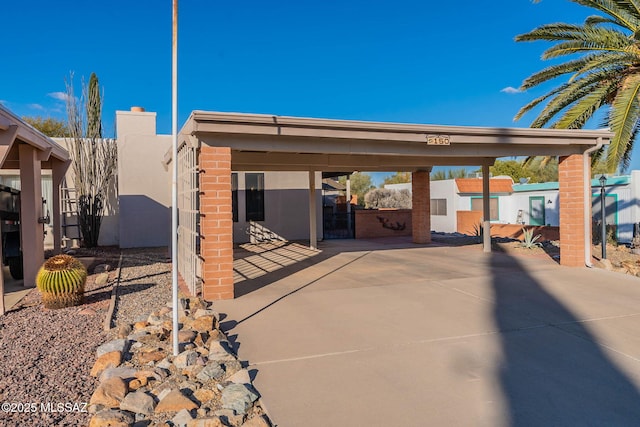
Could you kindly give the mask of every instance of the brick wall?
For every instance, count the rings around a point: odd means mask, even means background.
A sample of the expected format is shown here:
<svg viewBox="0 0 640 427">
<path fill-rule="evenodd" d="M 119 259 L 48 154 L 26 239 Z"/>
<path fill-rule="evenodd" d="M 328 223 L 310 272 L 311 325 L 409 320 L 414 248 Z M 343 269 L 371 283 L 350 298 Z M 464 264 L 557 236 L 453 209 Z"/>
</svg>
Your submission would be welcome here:
<svg viewBox="0 0 640 427">
<path fill-rule="evenodd" d="M 207 300 L 232 299 L 234 295 L 233 266 L 232 206 L 231 195 L 231 153 L 229 147 L 211 147 L 202 145 L 199 158 L 200 176 L 201 245 L 203 286 L 202 284 L 203 299 Z"/>
<path fill-rule="evenodd" d="M 474 227 L 478 227 L 482 219 L 483 213 L 480 211 L 456 211 L 457 229 L 456 227 L 457 232 L 464 234 L 471 235 L 475 235 L 476 233 Z"/>
<path fill-rule="evenodd" d="M 585 202 L 584 187 L 584 168 L 582 155 L 577 154 L 559 158 L 559 200 L 561 255 L 560 264 L 567 266 L 584 266 L 585 242 L 584 206 Z M 590 207 L 590 200 L 586 203 Z"/>
<path fill-rule="evenodd" d="M 412 228 L 413 242 L 422 244 L 431 242 L 430 196 L 430 176 L 429 171 L 417 171 L 412 173 Z"/>
<path fill-rule="evenodd" d="M 409 209 L 398 209 L 388 210 L 385 209 L 381 210 L 355 210 L 355 235 L 356 239 L 369 238 L 399 236 L 408 236 L 412 234 L 412 211 Z"/>
<path fill-rule="evenodd" d="M 501 224 L 493 223 L 491 226 L 491 237 L 507 237 L 521 240 L 523 237 L 522 228 L 534 230 L 534 235 L 542 234 L 541 241 L 548 240 L 559 240 L 559 227 L 545 226 L 535 226 L 515 224 Z M 476 233 L 474 226 L 478 227 L 478 225 L 481 221 L 482 217 L 482 212 L 476 211 L 456 211 L 457 221 L 457 232 L 469 235 L 475 235 Z"/>
</svg>

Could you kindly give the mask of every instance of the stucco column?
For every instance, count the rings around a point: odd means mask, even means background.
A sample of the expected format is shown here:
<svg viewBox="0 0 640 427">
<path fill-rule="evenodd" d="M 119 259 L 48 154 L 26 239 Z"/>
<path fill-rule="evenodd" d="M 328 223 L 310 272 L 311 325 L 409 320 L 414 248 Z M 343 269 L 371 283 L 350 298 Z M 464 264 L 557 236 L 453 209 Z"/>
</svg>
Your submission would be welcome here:
<svg viewBox="0 0 640 427">
<path fill-rule="evenodd" d="M 309 171 L 309 232 L 310 248 L 315 249 L 317 248 L 317 221 L 316 202 L 316 198 L 315 171 Z"/>
<path fill-rule="evenodd" d="M 579 154 L 559 158 L 559 198 L 560 230 L 560 265 L 577 267 L 585 265 L 585 240 L 585 225 L 584 208 L 586 202 L 590 209 L 591 203 L 585 197 L 584 184 L 584 169 L 583 156 Z"/>
<path fill-rule="evenodd" d="M 412 173 L 412 234 L 414 243 L 423 244 L 431 242 L 430 200 L 430 167 L 429 170 L 420 170 Z"/>
<path fill-rule="evenodd" d="M 482 225 L 483 235 L 483 252 L 487 253 L 491 253 L 491 227 L 490 222 L 491 218 L 490 203 L 490 172 L 489 165 L 482 165 L 483 193 L 483 221 Z"/>
<path fill-rule="evenodd" d="M 231 152 L 229 147 L 212 147 L 203 145 L 199 154 L 200 182 L 201 248 L 203 285 L 202 286 L 203 298 L 208 301 L 234 298 L 233 264 L 233 231 L 231 185 Z"/>
<path fill-rule="evenodd" d="M 34 148 L 27 144 L 19 144 L 19 161 L 21 185 L 21 222 L 20 226 L 21 232 L 21 245 L 23 257 L 24 287 L 35 286 L 35 280 L 37 272 L 44 261 L 44 234 L 43 225 L 38 222 L 38 218 L 42 216 L 42 196 L 41 173 L 41 164 L 38 158 L 38 151 Z"/>
</svg>

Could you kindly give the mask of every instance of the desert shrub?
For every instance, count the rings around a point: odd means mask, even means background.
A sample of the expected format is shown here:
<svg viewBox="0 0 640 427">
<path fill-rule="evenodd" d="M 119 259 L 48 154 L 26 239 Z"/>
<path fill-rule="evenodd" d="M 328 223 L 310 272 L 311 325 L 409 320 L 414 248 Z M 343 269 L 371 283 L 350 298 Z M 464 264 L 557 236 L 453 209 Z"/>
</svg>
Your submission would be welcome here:
<svg viewBox="0 0 640 427">
<path fill-rule="evenodd" d="M 401 190 L 387 189 L 373 189 L 365 194 L 365 204 L 366 208 L 374 209 L 385 208 L 408 209 L 412 209 L 412 199 L 410 191 L 405 189 Z"/>
</svg>

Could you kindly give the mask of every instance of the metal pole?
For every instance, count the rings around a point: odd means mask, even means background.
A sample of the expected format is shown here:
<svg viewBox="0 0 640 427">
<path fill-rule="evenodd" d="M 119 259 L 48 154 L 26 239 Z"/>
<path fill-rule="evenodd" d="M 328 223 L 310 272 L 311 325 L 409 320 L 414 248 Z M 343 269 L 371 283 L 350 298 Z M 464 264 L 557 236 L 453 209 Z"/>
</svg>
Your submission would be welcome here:
<svg viewBox="0 0 640 427">
<path fill-rule="evenodd" d="M 601 187 L 600 197 L 601 211 L 601 239 L 602 255 L 602 259 L 607 259 L 606 252 L 607 237 L 606 224 L 606 197 L 605 190 L 606 178 L 603 174 L 600 179 Z"/>
<path fill-rule="evenodd" d="M 347 219 L 348 239 L 353 237 L 352 229 L 351 208 L 351 175 L 347 175 L 346 184 L 346 198 L 347 203 L 346 205 Z"/>
<path fill-rule="evenodd" d="M 172 48 L 172 166 L 172 238 L 171 242 L 172 252 L 172 302 L 173 328 L 172 335 L 174 356 L 179 355 L 178 330 L 179 315 L 178 300 L 178 264 L 177 248 L 178 244 L 177 233 L 178 222 L 177 195 L 177 176 L 178 172 L 177 159 L 177 129 L 178 125 L 177 82 L 177 47 L 178 25 L 178 0 L 173 0 L 173 25 Z"/>
</svg>

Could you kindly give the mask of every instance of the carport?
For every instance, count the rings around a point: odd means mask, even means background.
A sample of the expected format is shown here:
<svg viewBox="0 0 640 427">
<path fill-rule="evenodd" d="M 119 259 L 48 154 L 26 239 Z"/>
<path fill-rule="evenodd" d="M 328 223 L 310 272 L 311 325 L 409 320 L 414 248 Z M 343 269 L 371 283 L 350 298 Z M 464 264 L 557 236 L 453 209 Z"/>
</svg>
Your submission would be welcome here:
<svg viewBox="0 0 640 427">
<path fill-rule="evenodd" d="M 44 232 L 43 223 L 48 220 L 47 213 L 43 211 L 41 178 L 43 169 L 51 169 L 54 191 L 50 214 L 54 221 L 54 251 L 59 252 L 61 245 L 60 210 L 59 188 L 71 161 L 67 151 L 48 137 L 39 132 L 6 109 L 0 106 L 0 169 L 19 171 L 21 184 L 20 205 L 20 230 L 23 261 L 24 287 L 31 287 L 35 285 L 35 278 L 38 270 L 44 261 Z M 4 296 L 2 275 L 0 275 L 0 292 Z M 0 314 L 4 312 L 4 298 L 0 302 Z"/>
<path fill-rule="evenodd" d="M 433 166 L 480 166 L 483 172 L 484 250 L 490 253 L 489 212 L 489 168 L 498 157 L 544 155 L 559 156 L 561 265 L 582 266 L 591 262 L 591 216 L 589 178 L 590 153 L 608 143 L 612 135 L 609 131 L 468 127 L 334 120 L 263 115 L 193 111 L 178 137 L 181 147 L 190 147 L 198 152 L 201 275 L 203 297 L 208 300 L 234 298 L 233 261 L 231 171 L 309 171 L 310 246 L 316 247 L 315 172 L 354 171 L 395 171 L 412 172 L 413 212 L 413 243 L 426 244 L 431 242 L 429 174 Z"/>
</svg>

